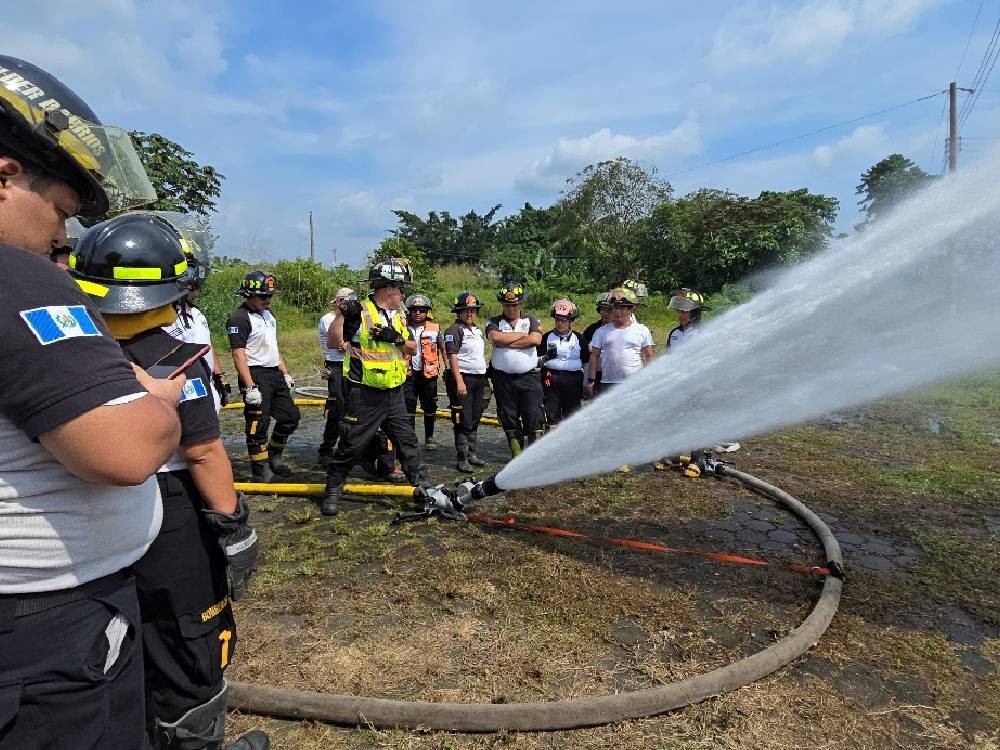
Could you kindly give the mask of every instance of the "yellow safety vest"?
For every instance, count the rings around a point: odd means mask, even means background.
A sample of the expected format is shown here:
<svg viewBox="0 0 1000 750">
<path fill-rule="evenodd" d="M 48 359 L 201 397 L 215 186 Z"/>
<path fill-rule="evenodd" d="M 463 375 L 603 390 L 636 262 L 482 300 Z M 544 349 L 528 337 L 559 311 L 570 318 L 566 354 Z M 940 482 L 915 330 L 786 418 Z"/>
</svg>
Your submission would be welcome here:
<svg viewBox="0 0 1000 750">
<path fill-rule="evenodd" d="M 357 343 L 351 341 L 348 356 L 344 358 L 343 367 L 344 376 L 352 382 L 378 389 L 392 389 L 404 384 L 407 374 L 407 361 L 401 349 L 393 344 L 372 339 L 371 330 L 376 321 L 383 321 L 378 308 L 372 300 L 366 298 L 362 304 L 361 321 Z M 409 332 L 402 314 L 397 312 L 392 325 L 405 339 L 409 339 Z"/>
</svg>

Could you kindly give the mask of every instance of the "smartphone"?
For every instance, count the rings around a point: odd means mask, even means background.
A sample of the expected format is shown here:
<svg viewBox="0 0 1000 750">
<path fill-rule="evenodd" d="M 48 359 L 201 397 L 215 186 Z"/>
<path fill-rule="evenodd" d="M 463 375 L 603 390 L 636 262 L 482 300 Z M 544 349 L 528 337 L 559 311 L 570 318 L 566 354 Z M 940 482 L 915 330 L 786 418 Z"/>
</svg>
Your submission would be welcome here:
<svg viewBox="0 0 1000 750">
<path fill-rule="evenodd" d="M 153 378 L 173 380 L 210 351 L 211 347 L 207 345 L 191 343 L 181 343 L 146 370 Z"/>
</svg>

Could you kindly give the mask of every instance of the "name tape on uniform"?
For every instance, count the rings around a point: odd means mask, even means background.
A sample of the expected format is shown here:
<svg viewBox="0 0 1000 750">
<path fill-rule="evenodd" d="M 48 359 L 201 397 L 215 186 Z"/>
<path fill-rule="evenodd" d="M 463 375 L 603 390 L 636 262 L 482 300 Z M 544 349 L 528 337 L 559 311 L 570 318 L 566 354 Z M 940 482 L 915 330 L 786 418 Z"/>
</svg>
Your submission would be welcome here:
<svg viewBox="0 0 1000 750">
<path fill-rule="evenodd" d="M 20 315 L 40 343 L 46 345 L 71 338 L 85 336 L 97 336 L 101 335 L 85 306 L 81 305 L 71 306 L 49 306 L 20 311 Z"/>
</svg>

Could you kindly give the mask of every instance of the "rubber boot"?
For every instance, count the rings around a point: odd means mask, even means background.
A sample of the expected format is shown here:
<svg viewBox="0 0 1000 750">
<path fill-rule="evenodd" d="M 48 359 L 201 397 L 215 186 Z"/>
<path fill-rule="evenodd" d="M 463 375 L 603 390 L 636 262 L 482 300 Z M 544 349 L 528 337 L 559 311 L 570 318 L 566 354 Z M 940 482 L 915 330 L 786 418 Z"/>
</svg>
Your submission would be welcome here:
<svg viewBox="0 0 1000 750">
<path fill-rule="evenodd" d="M 321 506 L 321 511 L 323 515 L 331 516 L 336 515 L 339 511 L 339 503 L 343 495 L 343 480 L 327 476 L 325 491 Z"/>
<path fill-rule="evenodd" d="M 424 428 L 425 438 L 423 448 L 430 450 L 438 447 L 434 440 L 435 424 L 435 417 L 430 417 L 424 416 Z"/>
<path fill-rule="evenodd" d="M 252 482 L 257 483 L 272 483 L 274 480 L 274 476 L 268 460 L 262 460 L 258 461 L 251 461 Z"/>
<path fill-rule="evenodd" d="M 472 465 L 469 462 L 469 435 L 465 433 L 456 433 L 455 437 L 455 441 L 457 457 L 456 469 L 462 472 L 470 473 L 474 470 Z"/>
<path fill-rule="evenodd" d="M 477 455 L 478 445 L 478 430 L 468 435 L 469 446 L 468 461 L 473 467 L 483 466 L 487 464 L 487 462 L 483 460 Z"/>
<path fill-rule="evenodd" d="M 509 444 L 512 457 L 516 458 L 520 453 L 522 449 L 521 436 L 519 430 L 504 430 Z"/>
<path fill-rule="evenodd" d="M 282 455 L 286 447 L 286 443 L 277 443 L 272 440 L 269 444 L 268 448 L 269 452 L 269 462 L 272 473 L 280 477 L 289 477 L 293 474 L 291 468 L 281 460 Z"/>
</svg>

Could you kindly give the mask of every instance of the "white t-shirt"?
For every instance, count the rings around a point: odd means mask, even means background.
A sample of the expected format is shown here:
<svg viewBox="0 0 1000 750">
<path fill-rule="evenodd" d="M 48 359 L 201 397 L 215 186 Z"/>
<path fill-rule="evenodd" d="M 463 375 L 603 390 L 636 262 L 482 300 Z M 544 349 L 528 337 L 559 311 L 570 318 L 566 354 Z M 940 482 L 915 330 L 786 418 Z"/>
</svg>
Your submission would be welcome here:
<svg viewBox="0 0 1000 750">
<path fill-rule="evenodd" d="M 247 366 L 279 367 L 280 357 L 277 341 L 276 319 L 269 310 L 253 312 L 245 305 L 234 311 L 227 322 L 231 348 L 244 348 Z"/>
<path fill-rule="evenodd" d="M 529 372 L 537 367 L 538 356 L 536 346 L 525 348 L 514 348 L 494 345 L 491 358 L 491 364 L 494 369 L 509 374 L 520 374 Z M 525 333 L 541 331 L 540 324 L 536 318 L 530 317 L 522 317 L 512 323 L 502 315 L 489 320 L 486 327 L 487 335 L 491 329 L 504 333 L 515 332 Z"/>
<path fill-rule="evenodd" d="M 483 333 L 477 326 L 466 326 L 458 321 L 444 331 L 443 339 L 447 355 L 456 354 L 460 373 L 467 374 L 485 374 L 487 370 L 485 358 L 485 338 Z"/>
<path fill-rule="evenodd" d="M 698 327 L 693 325 L 685 330 L 677 327 L 670 332 L 668 346 L 671 347 L 681 344 L 690 339 L 697 334 Z"/>
<path fill-rule="evenodd" d="M 337 316 L 335 312 L 329 312 L 320 318 L 317 328 L 320 346 L 323 353 L 324 361 L 338 362 L 342 362 L 344 358 L 344 353 L 339 349 L 330 349 L 327 344 L 329 328 Z"/>
<path fill-rule="evenodd" d="M 591 349 L 600 349 L 600 366 L 602 373 L 602 382 L 612 384 L 624 382 L 625 378 L 641 369 L 643 365 L 643 350 L 648 346 L 654 346 L 651 333 L 647 327 L 640 323 L 634 322 L 622 329 L 615 328 L 613 322 L 603 326 L 596 331 L 591 341 Z"/>
</svg>

